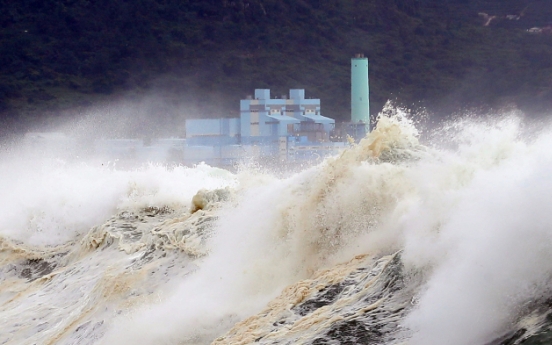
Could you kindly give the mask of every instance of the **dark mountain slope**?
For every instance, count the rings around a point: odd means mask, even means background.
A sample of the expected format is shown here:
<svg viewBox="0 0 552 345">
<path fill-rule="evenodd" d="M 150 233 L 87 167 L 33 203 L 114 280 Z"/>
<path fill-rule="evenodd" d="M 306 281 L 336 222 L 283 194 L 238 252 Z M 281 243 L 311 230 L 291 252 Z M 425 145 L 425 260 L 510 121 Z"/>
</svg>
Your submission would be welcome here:
<svg viewBox="0 0 552 345">
<path fill-rule="evenodd" d="M 15 123 L 20 128 L 38 119 L 37 114 L 57 114 L 62 110 L 125 97 L 135 97 L 154 92 L 174 104 L 170 121 L 180 121 L 183 115 L 178 109 L 185 105 L 202 109 L 202 116 L 236 115 L 238 100 L 256 88 L 271 88 L 274 95 L 285 94 L 289 88 L 306 88 L 307 96 L 321 98 L 325 115 L 341 120 L 347 120 L 349 109 L 349 57 L 358 52 L 364 52 L 370 60 L 372 112 L 377 112 L 388 98 L 395 98 L 406 104 L 424 105 L 431 109 L 449 111 L 468 106 L 496 106 L 514 104 L 525 110 L 536 112 L 552 107 L 552 35 L 527 33 L 528 28 L 546 26 L 552 19 L 552 3 L 544 1 L 421 0 L 417 1 L 359 0 L 246 0 L 232 1 L 220 0 L 186 1 L 168 0 L 134 1 L 114 0 L 14 1 L 0 0 L 0 23 L 2 30 L 0 41 L 0 110 L 3 114 L 4 127 Z M 496 16 L 487 27 L 479 11 Z M 505 19 L 508 14 L 521 15 L 518 20 Z"/>
</svg>

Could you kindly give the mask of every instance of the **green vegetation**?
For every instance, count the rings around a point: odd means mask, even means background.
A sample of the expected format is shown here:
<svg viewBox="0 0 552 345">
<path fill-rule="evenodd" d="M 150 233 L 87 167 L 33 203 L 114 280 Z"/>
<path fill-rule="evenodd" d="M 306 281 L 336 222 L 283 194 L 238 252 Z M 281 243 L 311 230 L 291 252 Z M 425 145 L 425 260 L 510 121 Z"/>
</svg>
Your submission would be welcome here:
<svg viewBox="0 0 552 345">
<path fill-rule="evenodd" d="M 27 124 L 40 120 L 42 116 L 101 102 L 156 93 L 178 106 L 185 103 L 204 110 L 203 116 L 237 115 L 238 100 L 258 88 L 271 88 L 274 95 L 285 94 L 289 88 L 305 88 L 309 97 L 321 98 L 325 115 L 344 121 L 349 117 L 349 59 L 356 53 L 363 53 L 369 58 L 372 108 L 376 113 L 390 97 L 408 105 L 423 106 L 436 111 L 451 111 L 465 107 L 514 105 L 531 113 L 552 108 L 552 35 L 526 33 L 526 29 L 552 23 L 552 3 L 548 1 L 504 0 L 489 1 L 473 0 L 190 0 L 0 0 L 0 26 L 0 110 L 4 128 L 25 129 Z M 500 16 L 488 26 L 484 26 L 478 11 Z M 505 14 L 524 14 L 519 20 L 506 20 Z"/>
</svg>

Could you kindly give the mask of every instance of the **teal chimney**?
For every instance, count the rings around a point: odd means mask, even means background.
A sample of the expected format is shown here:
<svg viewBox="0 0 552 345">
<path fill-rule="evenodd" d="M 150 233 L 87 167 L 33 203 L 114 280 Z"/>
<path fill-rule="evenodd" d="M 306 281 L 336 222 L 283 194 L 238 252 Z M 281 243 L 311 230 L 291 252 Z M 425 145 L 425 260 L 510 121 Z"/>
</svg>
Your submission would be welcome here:
<svg viewBox="0 0 552 345">
<path fill-rule="evenodd" d="M 366 132 L 370 132 L 369 92 L 368 71 L 368 59 L 362 54 L 356 54 L 354 58 L 351 59 L 351 123 L 364 123 L 366 127 Z"/>
</svg>

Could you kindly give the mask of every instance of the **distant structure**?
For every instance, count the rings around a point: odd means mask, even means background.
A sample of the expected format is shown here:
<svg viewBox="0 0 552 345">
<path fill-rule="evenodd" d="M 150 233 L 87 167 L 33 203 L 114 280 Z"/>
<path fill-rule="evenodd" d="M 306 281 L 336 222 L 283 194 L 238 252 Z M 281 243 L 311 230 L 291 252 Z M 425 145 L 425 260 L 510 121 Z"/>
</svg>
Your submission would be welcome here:
<svg viewBox="0 0 552 345">
<path fill-rule="evenodd" d="M 364 123 L 369 124 L 369 93 L 368 70 L 368 59 L 362 54 L 357 54 L 356 57 L 351 59 L 351 122 L 356 123 Z"/>
<path fill-rule="evenodd" d="M 493 20 L 497 18 L 497 16 L 496 15 L 492 15 L 492 16 L 488 14 L 483 12 L 479 12 L 478 15 L 483 18 L 483 26 L 489 26 Z"/>
<path fill-rule="evenodd" d="M 533 34 L 541 34 L 543 32 L 542 28 L 536 27 L 535 27 L 528 29 L 527 32 Z"/>
<path fill-rule="evenodd" d="M 370 113 L 369 90 L 368 63 L 368 59 L 362 54 L 356 54 L 354 58 L 351 59 L 351 122 L 345 125 L 346 129 L 346 133 L 356 141 L 358 141 L 364 137 L 370 130 Z"/>
<path fill-rule="evenodd" d="M 24 143 L 26 147 L 42 154 L 50 152 L 53 153 L 63 151 L 68 151 L 68 148 L 73 148 L 76 144 L 76 140 L 60 132 L 27 132 L 24 137 Z"/>
<path fill-rule="evenodd" d="M 276 159 L 281 162 L 292 162 L 318 159 L 336 152 L 337 148 L 344 147 L 343 143 L 330 142 L 330 134 L 335 128 L 335 120 L 321 115 L 320 99 L 306 99 L 304 89 L 290 89 L 289 97 L 271 98 L 269 89 L 256 89 L 254 95 L 240 101 L 240 118 L 202 119 L 191 119 L 186 121 L 186 139 L 187 143 L 184 155 L 184 160 L 191 165 L 199 160 L 218 165 L 228 165 L 246 158 L 251 158 L 261 160 Z"/>
<path fill-rule="evenodd" d="M 285 96 L 280 99 L 270 99 L 270 89 L 255 89 L 255 99 L 249 98 L 240 101 L 241 127 L 242 143 L 250 144 L 255 143 L 261 143 L 276 136 L 292 136 L 297 137 L 306 136 L 309 142 L 324 142 L 329 140 L 329 133 L 335 128 L 335 120 L 321 115 L 320 106 L 320 99 L 305 99 L 305 91 L 301 89 L 290 89 L 289 99 Z"/>
<path fill-rule="evenodd" d="M 528 33 L 535 34 L 539 34 L 552 35 L 552 24 L 549 24 L 549 25 L 542 27 L 534 27 L 530 29 L 527 30 Z"/>
<path fill-rule="evenodd" d="M 199 158 L 211 164 L 211 160 L 220 165 L 227 165 L 245 158 L 264 159 L 277 159 L 281 162 L 293 162 L 317 159 L 336 153 L 345 146 L 344 142 L 330 142 L 330 135 L 335 129 L 335 120 L 321 115 L 320 99 L 306 99 L 304 89 L 290 89 L 289 97 L 271 98 L 269 89 L 256 89 L 254 95 L 240 101 L 240 118 L 224 119 L 192 119 L 186 121 L 186 150 L 183 159 L 188 163 L 196 163 Z M 340 127 L 339 132 L 353 138 L 357 143 L 370 132 L 370 116 L 368 60 L 363 54 L 357 54 L 351 60 L 351 120 Z"/>
<path fill-rule="evenodd" d="M 494 20 L 498 21 L 504 19 L 512 21 L 519 21 L 525 14 L 526 10 L 533 4 L 531 3 L 525 7 L 519 14 L 495 15 L 490 15 L 487 13 L 483 12 L 479 12 L 477 15 L 483 19 L 482 25 L 485 26 L 490 26 L 491 24 Z"/>
</svg>

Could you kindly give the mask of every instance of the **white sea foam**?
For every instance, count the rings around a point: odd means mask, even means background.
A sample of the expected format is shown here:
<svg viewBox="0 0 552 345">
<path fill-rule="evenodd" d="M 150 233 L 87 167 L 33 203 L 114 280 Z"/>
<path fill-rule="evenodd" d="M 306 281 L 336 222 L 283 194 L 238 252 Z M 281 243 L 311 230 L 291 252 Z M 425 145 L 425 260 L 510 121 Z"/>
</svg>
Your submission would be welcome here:
<svg viewBox="0 0 552 345">
<path fill-rule="evenodd" d="M 133 170 L 119 170 L 110 163 L 99 161 L 92 163 L 65 160 L 49 157 L 30 156 L 25 151 L 18 155 L 12 152 L 11 156 L 3 157 L 0 163 L 0 189 L 2 193 L 0 200 L 0 208 L 2 212 L 0 219 L 0 234 L 33 245 L 51 245 L 63 243 L 88 231 L 91 227 L 102 223 L 117 211 L 125 209 L 136 209 L 153 206 L 189 205 L 192 196 L 201 188 L 213 189 L 235 184 L 234 176 L 223 170 L 201 165 L 193 169 L 182 167 L 169 168 L 159 165 L 149 165 Z"/>
</svg>

